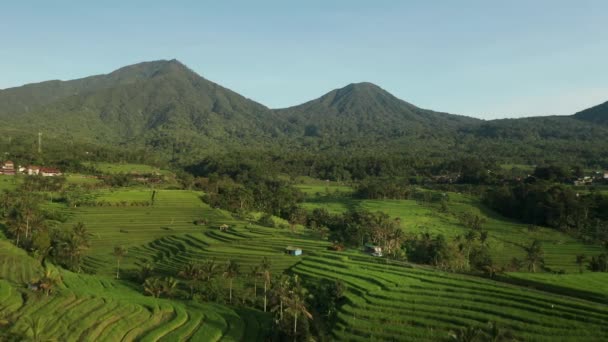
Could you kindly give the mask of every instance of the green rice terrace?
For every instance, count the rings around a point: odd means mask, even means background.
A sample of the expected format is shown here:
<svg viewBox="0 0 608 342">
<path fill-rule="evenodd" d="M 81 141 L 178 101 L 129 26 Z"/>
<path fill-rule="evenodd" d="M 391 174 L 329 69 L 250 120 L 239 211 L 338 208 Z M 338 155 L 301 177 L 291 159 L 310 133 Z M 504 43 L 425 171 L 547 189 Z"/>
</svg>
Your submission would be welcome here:
<svg viewBox="0 0 608 342">
<path fill-rule="evenodd" d="M 67 215 L 66 228 L 82 221 L 90 235 L 90 247 L 84 259 L 81 272 L 71 272 L 47 263 L 46 271 L 40 261 L 14 246 L 3 235 L 0 241 L 0 322 L 11 322 L 0 334 L 5 340 L 50 339 L 65 341 L 216 341 L 240 341 L 263 340 L 269 336 L 273 314 L 262 310 L 262 280 L 248 277 L 264 257 L 271 261 L 268 273 L 275 277 L 283 273 L 295 274 L 305 281 L 339 280 L 346 288 L 328 339 L 355 341 L 385 340 L 444 340 L 470 326 L 490 331 L 489 321 L 509 331 L 521 341 L 599 341 L 608 339 L 608 303 L 605 273 L 579 273 L 574 261 L 576 253 L 597 251 L 599 247 L 583 244 L 563 234 L 545 228 L 529 233 L 524 225 L 509 221 L 477 205 L 473 199 L 464 195 L 450 194 L 454 210 L 474 210 L 488 218 L 486 226 L 491 235 L 490 244 L 496 246 L 498 260 L 505 261 L 524 252 L 521 247 L 533 239 L 542 239 L 548 266 L 566 270 L 566 275 L 519 273 L 502 276 L 506 282 L 468 275 L 447 272 L 406 262 L 373 257 L 356 248 L 336 252 L 328 249 L 332 244 L 300 225 L 293 229 L 266 227 L 253 222 L 256 215 L 240 220 L 226 211 L 212 208 L 201 200 L 202 192 L 182 190 L 156 190 L 153 205 L 135 205 L 150 200 L 152 189 L 96 190 L 94 205 L 58 208 Z M 136 276 L 143 265 L 153 265 L 156 274 L 173 276 L 182 283 L 177 288 L 186 295 L 189 291 L 187 279 L 179 276 L 185 265 L 212 261 L 221 266 L 230 261 L 240 264 L 240 272 L 233 283 L 238 302 L 190 300 L 185 296 L 146 296 Z M 305 208 L 325 207 L 336 213 L 352 206 L 385 211 L 392 217 L 399 217 L 403 231 L 416 233 L 430 231 L 455 236 L 463 229 L 452 215 L 435 213 L 433 209 L 411 200 L 355 200 L 347 197 L 324 195 L 321 189 L 309 190 Z M 53 273 L 62 280 L 51 296 L 29 291 L 26 285 L 46 272 Z M 121 279 L 116 279 L 117 257 L 113 252 L 116 246 L 124 246 L 125 253 L 120 260 Z M 303 250 L 303 256 L 291 256 L 284 253 L 286 246 L 297 246 Z M 215 281 L 220 292 L 227 291 L 227 280 L 220 277 Z"/>
</svg>

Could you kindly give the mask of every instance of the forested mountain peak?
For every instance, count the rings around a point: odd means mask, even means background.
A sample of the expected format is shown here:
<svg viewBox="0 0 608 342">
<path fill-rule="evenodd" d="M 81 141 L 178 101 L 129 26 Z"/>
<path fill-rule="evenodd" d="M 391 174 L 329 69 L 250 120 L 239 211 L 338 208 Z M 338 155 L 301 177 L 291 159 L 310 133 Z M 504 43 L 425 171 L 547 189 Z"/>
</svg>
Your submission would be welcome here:
<svg viewBox="0 0 608 342">
<path fill-rule="evenodd" d="M 349 136 L 358 135 L 362 137 L 366 135 L 385 138 L 396 137 L 425 135 L 430 132 L 449 130 L 468 124 L 477 123 L 479 120 L 462 116 L 436 112 L 420 108 L 398 98 L 375 84 L 367 82 L 349 84 L 342 88 L 333 90 L 319 98 L 300 105 L 280 110 L 281 114 L 288 117 L 291 122 L 304 126 L 309 134 L 321 134 Z"/>
</svg>

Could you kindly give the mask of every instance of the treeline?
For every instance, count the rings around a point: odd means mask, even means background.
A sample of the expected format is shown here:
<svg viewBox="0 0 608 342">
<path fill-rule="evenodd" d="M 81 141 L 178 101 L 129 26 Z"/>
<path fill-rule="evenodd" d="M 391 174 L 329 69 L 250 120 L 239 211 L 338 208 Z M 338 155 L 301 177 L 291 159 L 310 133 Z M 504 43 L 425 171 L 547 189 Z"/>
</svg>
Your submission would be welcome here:
<svg viewBox="0 0 608 342">
<path fill-rule="evenodd" d="M 74 271 L 81 271 L 83 258 L 90 245 L 90 236 L 83 223 L 78 223 L 69 229 L 60 229 L 59 226 L 67 221 L 67 216 L 58 211 L 45 210 L 42 205 L 43 197 L 38 193 L 26 191 L 21 187 L 12 192 L 4 191 L 0 197 L 0 217 L 6 221 L 4 228 L 8 237 L 12 239 L 15 245 L 25 250 L 44 264 L 45 258 L 51 258 L 54 262 Z"/>
<path fill-rule="evenodd" d="M 533 225 L 545 225 L 577 236 L 588 242 L 608 241 L 608 196 L 598 192 L 580 192 L 563 185 L 539 181 L 534 183 L 519 183 L 512 186 L 504 186 L 493 188 L 485 193 L 483 200 L 486 204 L 500 213 L 508 217 L 515 218 Z"/>
<path fill-rule="evenodd" d="M 158 271 L 152 264 L 142 264 L 140 270 L 129 275 L 134 281 L 142 282 L 142 289 L 145 294 L 154 297 L 180 298 L 186 300 L 227 304 L 253 308 L 273 315 L 273 328 L 268 337 L 271 340 L 307 340 L 312 336 L 329 336 L 334 326 L 338 321 L 338 309 L 345 301 L 344 294 L 347 288 L 343 281 L 313 280 L 306 281 L 297 275 L 291 274 L 274 274 L 272 266 L 272 260 L 268 257 L 263 257 L 259 263 L 248 269 L 243 269 L 241 264 L 235 260 L 228 260 L 224 264 L 211 259 L 186 264 L 176 275 L 170 276 Z M 119 276 L 120 260 L 127 254 L 127 250 L 118 245 L 113 254 L 117 260 L 117 279 Z M 238 281 L 244 286 L 232 286 Z M 311 320 L 316 323 L 311 325 Z"/>
</svg>

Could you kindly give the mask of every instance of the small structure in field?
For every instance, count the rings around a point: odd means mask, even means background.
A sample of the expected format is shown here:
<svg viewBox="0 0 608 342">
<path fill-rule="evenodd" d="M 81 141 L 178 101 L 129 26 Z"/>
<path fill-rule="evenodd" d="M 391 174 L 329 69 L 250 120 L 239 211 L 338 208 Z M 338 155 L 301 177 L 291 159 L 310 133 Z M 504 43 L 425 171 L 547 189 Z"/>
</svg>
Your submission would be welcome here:
<svg viewBox="0 0 608 342">
<path fill-rule="evenodd" d="M 298 256 L 302 255 L 302 249 L 298 247 L 289 246 L 285 248 L 285 252 L 286 254 L 294 256 Z"/>
<path fill-rule="evenodd" d="M 382 257 L 383 256 L 382 251 L 382 247 L 369 243 L 365 245 L 365 251 L 373 256 L 380 257 Z"/>
<path fill-rule="evenodd" d="M 197 219 L 199 220 L 194 220 L 193 224 L 194 223 L 196 225 L 207 225 L 207 220 L 203 219 Z"/>
<path fill-rule="evenodd" d="M 41 169 L 40 167 L 40 174 L 44 177 L 49 177 L 60 176 L 62 175 L 61 171 L 55 168 L 46 167 L 42 167 Z"/>
<path fill-rule="evenodd" d="M 230 227 L 226 224 L 221 224 L 223 225 L 219 226 L 219 230 L 223 232 L 227 231 L 229 228 Z"/>
</svg>

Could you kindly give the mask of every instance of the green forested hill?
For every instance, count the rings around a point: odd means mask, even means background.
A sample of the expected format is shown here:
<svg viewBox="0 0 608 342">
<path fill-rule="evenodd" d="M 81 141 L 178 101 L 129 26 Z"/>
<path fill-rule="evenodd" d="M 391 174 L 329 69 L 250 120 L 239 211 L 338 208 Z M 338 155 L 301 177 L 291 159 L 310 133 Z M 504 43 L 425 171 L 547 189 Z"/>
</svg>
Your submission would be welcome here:
<svg viewBox="0 0 608 342">
<path fill-rule="evenodd" d="M 273 112 L 263 106 L 202 78 L 176 60 L 144 63 L 120 69 L 108 75 L 67 82 L 58 82 L 38 87 L 38 91 L 26 87 L 6 90 L 1 94 L 9 97 L 19 99 L 18 103 L 26 103 L 27 93 L 41 94 L 34 97 L 33 109 L 20 111 L 16 109 L 10 114 L 5 114 L 4 118 L 11 126 L 36 129 L 55 134 L 66 134 L 105 143 L 117 143 L 135 140 L 154 144 L 159 138 L 168 136 L 174 140 L 190 138 L 194 135 L 221 140 L 238 139 L 249 136 L 263 137 L 272 135 L 282 128 Z M 18 106 L 11 101 L 0 99 L 0 113 L 6 113 Z"/>
<path fill-rule="evenodd" d="M 289 108 L 273 110 L 203 78 L 176 60 L 139 63 L 119 69 L 111 73 L 70 81 L 50 81 L 0 91 L 0 129 L 3 134 L 10 128 L 10 135 L 43 133 L 49 139 L 84 141 L 101 145 L 146 148 L 165 160 L 195 161 L 206 155 L 242 149 L 319 153 L 354 153 L 359 151 L 408 154 L 423 158 L 431 156 L 441 158 L 463 155 L 483 156 L 510 162 L 531 163 L 560 160 L 572 160 L 596 165 L 608 162 L 608 127 L 597 123 L 606 122 L 607 105 L 603 104 L 572 116 L 559 116 L 485 121 L 473 118 L 422 109 L 395 97 L 372 83 L 358 83 L 334 90 L 317 99 Z"/>
<path fill-rule="evenodd" d="M 421 137 L 431 134 L 454 132 L 454 129 L 482 121 L 468 117 L 436 112 L 419 108 L 395 97 L 378 86 L 371 83 L 356 83 L 330 92 L 321 97 L 298 106 L 277 110 L 281 115 L 286 117 L 302 129 L 301 134 L 308 136 L 330 136 L 338 138 L 348 138 L 354 135 L 361 136 L 375 136 L 389 138 L 398 138 L 406 136 L 416 136 Z"/>
<path fill-rule="evenodd" d="M 579 112 L 574 115 L 574 118 L 585 121 L 596 123 L 604 124 L 608 124 L 608 102 L 604 102 L 604 103 Z"/>
</svg>

